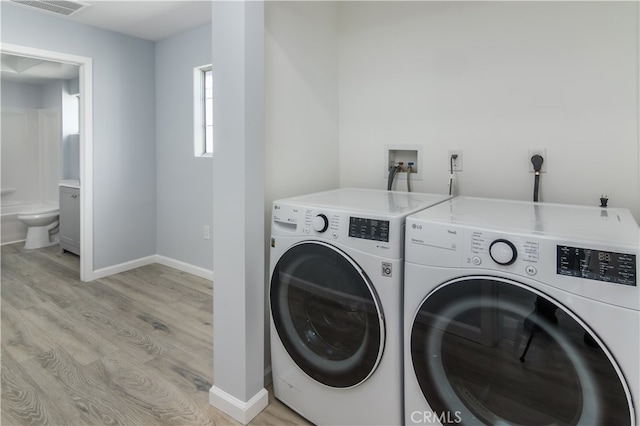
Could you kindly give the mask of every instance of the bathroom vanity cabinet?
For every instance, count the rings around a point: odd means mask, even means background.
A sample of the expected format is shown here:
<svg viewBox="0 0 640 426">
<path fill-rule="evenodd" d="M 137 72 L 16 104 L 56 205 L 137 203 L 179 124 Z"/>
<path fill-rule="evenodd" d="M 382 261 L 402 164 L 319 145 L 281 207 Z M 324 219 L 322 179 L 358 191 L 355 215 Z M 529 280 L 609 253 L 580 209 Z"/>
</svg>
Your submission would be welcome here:
<svg viewBox="0 0 640 426">
<path fill-rule="evenodd" d="M 80 255 L 80 192 L 79 188 L 60 186 L 60 202 L 59 225 L 59 237 L 61 249 Z"/>
</svg>

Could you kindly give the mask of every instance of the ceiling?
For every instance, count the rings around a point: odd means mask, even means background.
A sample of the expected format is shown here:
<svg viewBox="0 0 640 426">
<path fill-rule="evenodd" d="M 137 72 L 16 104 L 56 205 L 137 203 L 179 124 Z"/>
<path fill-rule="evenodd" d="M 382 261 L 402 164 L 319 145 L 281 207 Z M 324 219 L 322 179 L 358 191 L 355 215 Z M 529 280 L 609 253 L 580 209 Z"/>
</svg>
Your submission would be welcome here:
<svg viewBox="0 0 640 426">
<path fill-rule="evenodd" d="M 155 42 L 187 30 L 209 23 L 211 19 L 211 0 L 131 0 L 127 1 L 111 0 L 96 0 L 90 1 L 80 0 L 88 6 L 69 16 L 54 14 L 29 7 L 28 9 L 76 22 Z M 15 56 L 2 53 L 2 79 L 38 84 L 42 84 L 50 79 L 70 79 L 78 76 L 78 66 Z M 3 6 L 10 5 L 14 7 L 27 7 L 11 2 L 3 2 Z"/>
<path fill-rule="evenodd" d="M 1 74 L 3 80 L 15 81 L 24 83 L 43 84 L 52 79 L 72 79 L 78 77 L 79 73 L 79 67 L 74 65 L 8 54 L 2 52 L 1 57 Z"/>
<path fill-rule="evenodd" d="M 69 16 L 57 15 L 62 19 L 68 19 L 72 21 L 97 27 L 151 41 L 156 41 L 211 22 L 211 0 L 130 0 L 126 1 L 114 0 L 82 0 L 77 2 L 90 5 Z M 27 7 L 11 2 L 5 2 L 16 7 Z M 38 10 L 30 7 L 29 10 Z M 40 12 L 50 14 L 50 12 Z"/>
</svg>

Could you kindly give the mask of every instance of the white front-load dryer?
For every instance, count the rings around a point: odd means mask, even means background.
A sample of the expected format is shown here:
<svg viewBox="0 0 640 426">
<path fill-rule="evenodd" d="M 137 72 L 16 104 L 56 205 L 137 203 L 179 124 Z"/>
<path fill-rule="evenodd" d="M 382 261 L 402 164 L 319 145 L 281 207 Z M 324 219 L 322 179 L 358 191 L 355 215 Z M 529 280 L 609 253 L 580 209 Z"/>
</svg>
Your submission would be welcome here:
<svg viewBox="0 0 640 426">
<path fill-rule="evenodd" d="M 404 341 L 405 345 L 405 424 L 570 425 L 634 425 L 639 423 L 640 381 L 640 294 L 638 286 L 639 229 L 629 211 L 553 204 L 457 197 L 409 217 L 406 224 Z"/>
<path fill-rule="evenodd" d="M 271 362 L 275 396 L 311 422 L 321 425 L 397 425 L 403 423 L 402 380 L 402 287 L 405 219 L 407 215 L 446 200 L 448 196 L 360 189 L 339 189 L 274 202 L 272 214 L 272 233 L 270 259 Z"/>
</svg>

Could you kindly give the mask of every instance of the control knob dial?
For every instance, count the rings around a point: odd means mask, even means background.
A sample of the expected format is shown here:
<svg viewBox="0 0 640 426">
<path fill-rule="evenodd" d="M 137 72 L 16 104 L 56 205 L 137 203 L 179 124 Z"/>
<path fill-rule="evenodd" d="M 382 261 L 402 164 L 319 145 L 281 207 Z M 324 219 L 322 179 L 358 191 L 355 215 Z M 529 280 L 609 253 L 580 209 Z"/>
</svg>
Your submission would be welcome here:
<svg viewBox="0 0 640 426">
<path fill-rule="evenodd" d="M 318 214 L 313 220 L 313 229 L 318 232 L 322 233 L 326 231 L 328 229 L 329 223 L 327 216 L 323 214 Z"/>
<path fill-rule="evenodd" d="M 514 244 L 507 240 L 503 239 L 497 239 L 491 243 L 489 250 L 490 255 L 493 260 L 497 263 L 501 265 L 510 265 L 516 261 L 517 255 L 517 250 Z"/>
</svg>

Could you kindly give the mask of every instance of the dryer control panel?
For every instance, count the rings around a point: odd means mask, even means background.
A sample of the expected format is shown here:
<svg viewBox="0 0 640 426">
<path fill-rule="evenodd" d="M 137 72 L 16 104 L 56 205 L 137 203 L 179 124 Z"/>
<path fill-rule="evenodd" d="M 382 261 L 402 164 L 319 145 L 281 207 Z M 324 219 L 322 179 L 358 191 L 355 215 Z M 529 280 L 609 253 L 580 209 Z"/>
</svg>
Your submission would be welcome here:
<svg viewBox="0 0 640 426">
<path fill-rule="evenodd" d="M 540 251 L 540 243 L 534 239 L 510 236 L 508 238 L 500 234 L 477 230 L 475 231 L 466 232 L 467 246 L 468 251 L 467 262 L 475 265 L 479 265 L 484 261 L 492 261 L 499 265 L 507 266 L 518 262 L 538 263 Z"/>
<path fill-rule="evenodd" d="M 636 256 L 633 254 L 615 252 L 563 245 L 557 245 L 556 262 L 557 274 L 562 275 L 632 286 L 637 286 L 636 267 Z"/>
<path fill-rule="evenodd" d="M 640 251 L 638 247 L 614 245 L 605 242 L 591 243 L 558 239 L 545 236 L 512 232 L 508 233 L 449 224 L 421 222 L 408 218 L 407 229 L 405 262 L 432 267 L 458 268 L 465 273 L 489 273 L 500 272 L 538 281 L 574 294 L 632 309 L 640 310 L 640 288 L 638 284 Z"/>
</svg>

